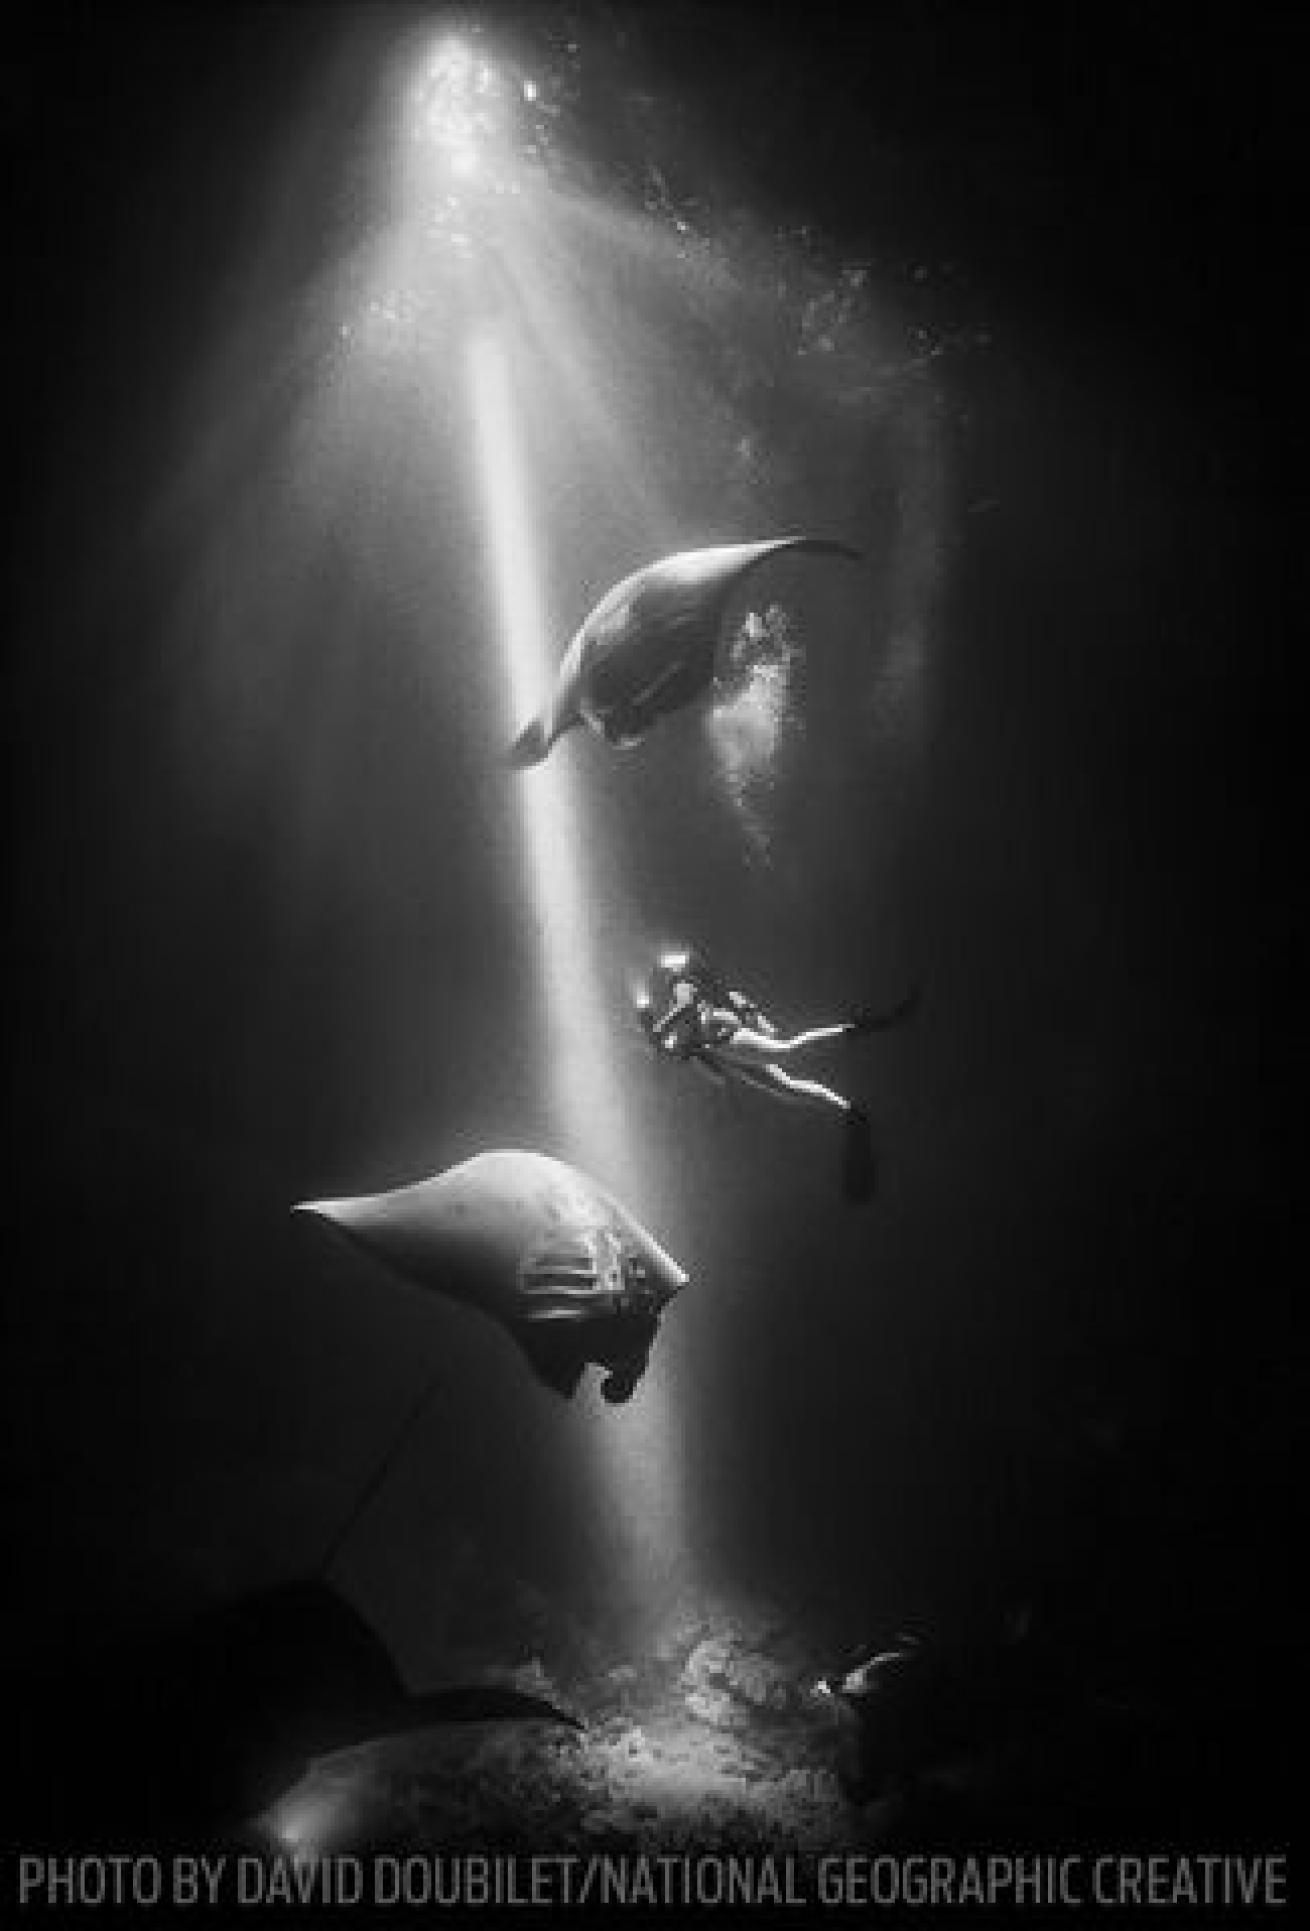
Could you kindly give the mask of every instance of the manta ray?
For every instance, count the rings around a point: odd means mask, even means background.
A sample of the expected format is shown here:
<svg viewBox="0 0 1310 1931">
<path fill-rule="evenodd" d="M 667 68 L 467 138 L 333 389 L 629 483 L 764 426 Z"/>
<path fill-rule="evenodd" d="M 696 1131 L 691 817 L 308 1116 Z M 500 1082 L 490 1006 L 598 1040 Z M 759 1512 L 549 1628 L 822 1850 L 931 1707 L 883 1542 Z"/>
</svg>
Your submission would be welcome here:
<svg viewBox="0 0 1310 1931">
<path fill-rule="evenodd" d="M 613 586 L 584 620 L 564 653 L 550 697 L 510 748 L 510 764 L 519 769 L 540 763 L 563 733 L 584 724 L 620 749 L 640 743 L 662 716 L 686 705 L 710 687 L 715 675 L 725 615 L 733 593 L 750 573 L 773 556 L 790 551 L 859 559 L 862 553 L 839 541 L 802 535 L 683 551 L 647 565 Z"/>
<path fill-rule="evenodd" d="M 555 1158 L 521 1149 L 494 1149 L 416 1183 L 373 1195 L 300 1203 L 295 1210 L 324 1219 L 408 1282 L 474 1306 L 509 1331 L 544 1384 L 571 1399 L 590 1361 L 607 1370 L 600 1392 L 610 1403 L 629 1400 L 645 1370 L 663 1309 L 687 1281 L 687 1274 L 622 1205 L 587 1175 Z"/>
</svg>

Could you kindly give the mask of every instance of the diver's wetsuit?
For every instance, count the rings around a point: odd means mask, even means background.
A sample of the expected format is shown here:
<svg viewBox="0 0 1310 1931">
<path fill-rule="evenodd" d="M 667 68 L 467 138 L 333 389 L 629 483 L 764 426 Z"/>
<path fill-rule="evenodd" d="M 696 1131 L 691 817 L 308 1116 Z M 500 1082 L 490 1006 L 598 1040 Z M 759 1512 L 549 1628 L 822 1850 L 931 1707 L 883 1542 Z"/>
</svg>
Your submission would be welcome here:
<svg viewBox="0 0 1310 1931">
<path fill-rule="evenodd" d="M 763 1014 L 740 995 L 729 994 L 733 1006 L 698 997 L 688 988 L 688 998 L 675 1000 L 660 1018 L 649 1023 L 650 1034 L 656 1045 L 676 1058 L 696 1061 L 721 1078 L 739 1077 L 780 1097 L 847 1114 L 853 1110 L 851 1102 L 817 1081 L 797 1078 L 776 1063 L 777 1059 L 844 1036 L 856 1029 L 850 1022 L 810 1029 L 789 1038 L 777 1032 Z"/>
<path fill-rule="evenodd" d="M 722 983 L 706 966 L 689 958 L 677 969 L 665 968 L 665 1007 L 657 1018 L 643 1012 L 643 1024 L 653 1045 L 670 1056 L 695 1063 L 721 1081 L 740 1080 L 783 1100 L 840 1117 L 845 1130 L 844 1189 L 851 1200 L 870 1198 L 874 1184 L 874 1162 L 867 1115 L 862 1109 L 820 1081 L 797 1077 L 777 1062 L 781 1059 L 866 1029 L 862 1021 L 852 1020 L 806 1030 L 790 1037 L 781 1034 L 758 1006 Z"/>
</svg>

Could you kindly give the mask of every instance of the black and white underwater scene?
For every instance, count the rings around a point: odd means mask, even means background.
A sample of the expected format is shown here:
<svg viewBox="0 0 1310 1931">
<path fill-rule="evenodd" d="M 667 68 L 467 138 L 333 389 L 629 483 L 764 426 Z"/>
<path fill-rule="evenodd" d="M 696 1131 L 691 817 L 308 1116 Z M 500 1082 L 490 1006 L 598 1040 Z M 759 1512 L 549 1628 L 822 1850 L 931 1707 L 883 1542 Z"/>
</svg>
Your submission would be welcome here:
<svg viewBox="0 0 1310 1931">
<path fill-rule="evenodd" d="M 221 4 L 32 7 L 5 35 L 11 578 L 5 656 L 5 1683 L 11 1852 L 234 1846 L 268 1859 L 446 1853 L 1287 1852 L 1302 1739 L 1295 1149 L 1282 1091 L 1305 1022 L 1290 970 L 1301 892 L 1285 567 L 1305 539 L 1263 429 L 1300 389 L 1295 11 L 604 0 L 450 7 Z"/>
</svg>

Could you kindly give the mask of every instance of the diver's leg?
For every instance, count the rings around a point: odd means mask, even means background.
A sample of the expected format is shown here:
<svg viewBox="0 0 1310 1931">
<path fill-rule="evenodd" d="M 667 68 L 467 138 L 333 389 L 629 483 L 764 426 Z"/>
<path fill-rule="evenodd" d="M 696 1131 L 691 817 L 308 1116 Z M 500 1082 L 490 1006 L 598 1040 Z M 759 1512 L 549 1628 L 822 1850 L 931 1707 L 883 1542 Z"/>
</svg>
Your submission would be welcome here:
<svg viewBox="0 0 1310 1931">
<path fill-rule="evenodd" d="M 740 1026 L 724 1044 L 715 1049 L 724 1060 L 752 1067 L 768 1064 L 780 1056 L 789 1056 L 803 1051 L 812 1046 L 844 1037 L 855 1029 L 849 1021 L 838 1024 L 809 1029 L 792 1036 L 764 1032 L 748 1026 Z"/>
<path fill-rule="evenodd" d="M 776 1093 L 779 1097 L 797 1101 L 814 1109 L 841 1115 L 844 1131 L 842 1185 L 847 1199 L 856 1202 L 868 1200 L 873 1195 L 876 1179 L 876 1169 L 869 1118 L 864 1109 L 817 1081 L 799 1079 L 776 1065 L 750 1069 L 744 1075 L 751 1083 Z"/>
<path fill-rule="evenodd" d="M 844 1021 L 807 1029 L 793 1036 L 773 1035 L 771 1041 L 773 1052 L 792 1053 L 802 1051 L 811 1046 L 832 1041 L 846 1036 L 856 1030 L 856 1023 L 852 1021 Z"/>
<path fill-rule="evenodd" d="M 919 1004 L 922 988 L 915 984 L 907 995 L 890 1007 L 878 1010 L 863 1007 L 846 1020 L 806 1029 L 791 1036 L 782 1034 L 765 1015 L 757 1011 L 749 1016 L 731 1042 L 732 1046 L 743 1045 L 748 1055 L 765 1050 L 773 1056 L 795 1054 L 814 1046 L 845 1038 L 890 1030 L 914 1014 Z"/>
<path fill-rule="evenodd" d="M 817 1081 L 802 1079 L 788 1073 L 782 1067 L 766 1064 L 759 1067 L 750 1067 L 748 1075 L 752 1083 L 785 1099 L 796 1101 L 814 1110 L 838 1113 L 845 1116 L 854 1110 L 851 1102 L 835 1091 Z"/>
</svg>

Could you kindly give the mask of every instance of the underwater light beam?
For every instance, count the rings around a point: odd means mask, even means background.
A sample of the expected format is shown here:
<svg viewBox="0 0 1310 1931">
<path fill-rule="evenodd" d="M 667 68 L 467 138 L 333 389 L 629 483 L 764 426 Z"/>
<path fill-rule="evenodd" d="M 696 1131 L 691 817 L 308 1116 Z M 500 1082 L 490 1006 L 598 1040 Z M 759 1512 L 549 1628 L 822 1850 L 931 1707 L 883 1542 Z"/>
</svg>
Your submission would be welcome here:
<svg viewBox="0 0 1310 1931">
<path fill-rule="evenodd" d="M 605 1047 L 606 1014 L 587 937 L 588 925 L 579 858 L 583 835 L 565 769 L 559 766 L 535 775 L 546 780 L 522 788 L 521 813 L 530 894 L 541 935 L 544 1007 L 555 1112 L 562 1131 L 585 1139 L 576 1156 L 586 1160 L 590 1146 L 620 1147 L 624 1125 Z M 533 543 L 514 431 L 506 357 L 496 337 L 483 333 L 474 339 L 470 354 L 482 500 L 489 535 L 511 716 L 520 716 L 536 702 L 551 670 Z"/>
<path fill-rule="evenodd" d="M 574 797 L 574 771 L 560 758 L 514 779 L 525 855 L 525 894 L 540 933 L 543 1018 L 552 1112 L 562 1151 L 642 1212 L 643 1174 L 629 1138 L 627 1105 L 616 1074 L 614 1019 L 603 989 L 591 937 L 586 860 L 591 834 Z M 474 336 L 468 352 L 481 503 L 488 537 L 507 692 L 507 717 L 515 728 L 549 686 L 554 673 L 515 421 L 508 359 L 501 338 L 489 328 Z M 630 1580 L 644 1590 L 676 1579 L 685 1556 L 676 1447 L 667 1388 L 654 1374 L 622 1415 L 595 1407 L 580 1411 L 579 1424 L 595 1431 L 595 1454 L 610 1474 L 613 1502 L 623 1515 L 617 1538 L 626 1551 Z"/>
</svg>

